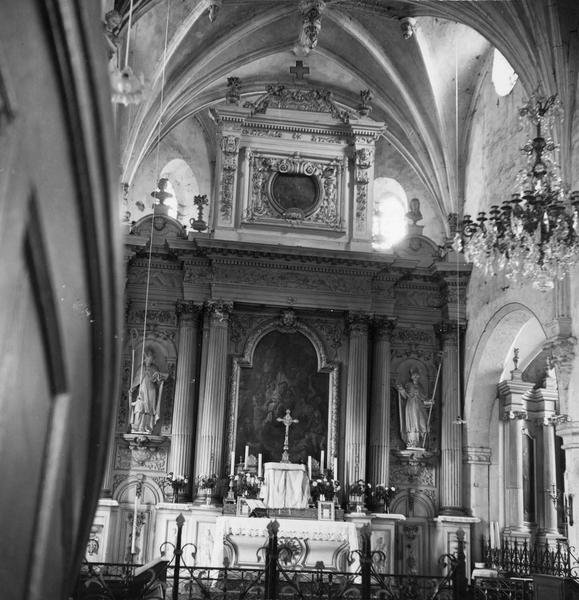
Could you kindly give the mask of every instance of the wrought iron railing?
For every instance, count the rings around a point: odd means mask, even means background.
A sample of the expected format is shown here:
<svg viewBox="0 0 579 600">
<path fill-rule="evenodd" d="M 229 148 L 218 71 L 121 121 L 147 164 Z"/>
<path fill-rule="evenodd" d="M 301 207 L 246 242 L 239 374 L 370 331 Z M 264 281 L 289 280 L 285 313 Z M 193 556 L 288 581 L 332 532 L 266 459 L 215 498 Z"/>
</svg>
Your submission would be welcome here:
<svg viewBox="0 0 579 600">
<path fill-rule="evenodd" d="M 496 569 L 505 576 L 528 577 L 534 574 L 543 574 L 561 577 L 572 577 L 576 575 L 577 563 L 565 540 L 558 540 L 530 546 L 526 540 L 522 541 L 504 539 L 500 548 L 493 548 L 483 540 L 482 550 L 485 563 L 487 567 Z"/>
<path fill-rule="evenodd" d="M 181 545 L 181 535 L 184 519 L 181 514 L 177 519 L 177 543 L 164 543 L 161 549 L 163 564 L 162 577 L 157 578 L 163 585 L 136 588 L 140 570 L 131 565 L 88 565 L 81 576 L 74 600 L 230 600 L 465 600 L 468 591 L 466 586 L 463 531 L 457 531 L 458 552 L 454 555 L 445 555 L 442 559 L 447 572 L 446 577 L 383 574 L 376 567 L 384 561 L 383 552 L 370 550 L 370 527 L 362 528 L 360 549 L 350 553 L 351 572 L 339 572 L 325 568 L 322 562 L 310 569 L 296 567 L 291 560 L 292 545 L 286 540 L 278 545 L 277 533 L 279 525 L 274 519 L 268 526 L 268 543 L 261 550 L 262 568 L 231 568 L 226 560 L 223 567 L 203 567 L 195 565 L 196 547 L 192 544 Z"/>
<path fill-rule="evenodd" d="M 472 600 L 533 600 L 534 596 L 533 587 L 533 581 L 529 579 L 495 578 L 476 578 L 471 585 L 471 596 Z"/>
</svg>

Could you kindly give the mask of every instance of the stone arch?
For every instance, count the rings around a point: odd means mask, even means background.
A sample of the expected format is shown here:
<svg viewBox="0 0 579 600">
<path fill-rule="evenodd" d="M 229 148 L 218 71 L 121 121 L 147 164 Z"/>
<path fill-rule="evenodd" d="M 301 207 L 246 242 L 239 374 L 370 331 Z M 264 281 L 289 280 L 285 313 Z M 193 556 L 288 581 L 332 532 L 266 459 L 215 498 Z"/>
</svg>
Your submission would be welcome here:
<svg viewBox="0 0 579 600">
<path fill-rule="evenodd" d="M 113 494 L 113 498 L 120 504 L 134 504 L 136 487 L 140 483 L 142 487 L 140 502 L 143 505 L 155 505 L 164 501 L 164 494 L 157 482 L 149 478 L 136 475 L 130 475 L 118 485 Z"/>
<path fill-rule="evenodd" d="M 390 512 L 396 514 L 403 514 L 407 516 L 427 518 L 433 518 L 436 514 L 436 507 L 433 499 L 426 494 L 424 490 L 405 489 L 398 493 L 394 498 L 390 507 Z"/>
<path fill-rule="evenodd" d="M 513 367 L 513 349 L 524 342 L 525 347 L 519 347 L 519 368 L 524 369 L 541 351 L 547 337 L 539 319 L 531 309 L 520 303 L 510 303 L 499 310 L 492 316 L 483 330 L 475 349 L 470 363 L 467 367 L 465 386 L 465 417 L 467 421 L 467 431 L 468 444 L 487 447 L 491 446 L 490 434 L 492 430 L 490 420 L 493 409 L 492 405 L 496 396 L 496 387 L 500 380 L 509 376 L 509 372 Z"/>
<path fill-rule="evenodd" d="M 235 449 L 238 427 L 240 385 L 243 369 L 249 369 L 253 368 L 256 349 L 261 341 L 268 335 L 274 332 L 289 333 L 298 333 L 304 336 L 313 346 L 317 359 L 317 373 L 328 375 L 328 387 L 327 440 L 326 447 L 328 460 L 337 453 L 337 437 L 339 404 L 338 397 L 338 390 L 339 372 L 337 364 L 329 361 L 324 342 L 316 331 L 298 318 L 293 310 L 284 310 L 279 317 L 267 319 L 258 324 L 250 334 L 246 342 L 242 356 L 233 358 L 232 379 L 232 385 L 230 393 L 231 402 L 229 414 L 228 433 L 228 450 L 230 454 Z"/>
<path fill-rule="evenodd" d="M 490 482 L 503 481 L 505 467 L 501 413 L 496 385 L 502 380 L 509 379 L 513 364 L 514 348 L 520 348 L 518 368 L 522 370 L 540 354 L 547 337 L 540 321 L 531 309 L 521 303 L 509 303 L 494 313 L 484 328 L 465 372 L 465 446 L 475 454 L 486 455 L 488 462 L 473 463 L 468 471 L 465 493 L 474 515 L 488 521 L 504 522 L 504 495 Z"/>
</svg>

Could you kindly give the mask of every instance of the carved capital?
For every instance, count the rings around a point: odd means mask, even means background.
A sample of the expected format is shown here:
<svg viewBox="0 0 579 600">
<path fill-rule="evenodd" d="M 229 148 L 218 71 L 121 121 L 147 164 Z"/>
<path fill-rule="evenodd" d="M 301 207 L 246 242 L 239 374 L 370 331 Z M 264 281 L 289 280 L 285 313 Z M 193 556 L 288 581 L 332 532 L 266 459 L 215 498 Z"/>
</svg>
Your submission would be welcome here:
<svg viewBox="0 0 579 600">
<path fill-rule="evenodd" d="M 210 316 L 212 320 L 220 322 L 228 321 L 231 314 L 233 310 L 233 301 L 225 301 L 220 299 L 218 300 L 210 300 L 206 301 L 204 305 Z"/>
<path fill-rule="evenodd" d="M 377 339 L 391 341 L 397 321 L 397 317 L 390 317 L 376 316 L 372 319 L 371 323 L 374 336 Z"/>
<path fill-rule="evenodd" d="M 175 304 L 175 311 L 181 323 L 185 320 L 192 320 L 198 316 L 202 310 L 202 306 L 191 301 L 177 300 Z"/>
<path fill-rule="evenodd" d="M 368 335 L 369 325 L 371 320 L 370 316 L 366 314 L 356 313 L 349 313 L 346 317 L 346 325 L 347 331 L 350 336 L 363 335 Z"/>
<path fill-rule="evenodd" d="M 513 411 L 511 410 L 505 410 L 503 413 L 502 418 L 504 421 L 523 420 L 527 420 L 529 414 L 524 410 Z"/>
<path fill-rule="evenodd" d="M 436 334 L 442 341 L 446 345 L 458 345 L 459 334 L 463 333 L 465 329 L 465 325 L 449 321 L 444 321 L 434 326 Z"/>
</svg>

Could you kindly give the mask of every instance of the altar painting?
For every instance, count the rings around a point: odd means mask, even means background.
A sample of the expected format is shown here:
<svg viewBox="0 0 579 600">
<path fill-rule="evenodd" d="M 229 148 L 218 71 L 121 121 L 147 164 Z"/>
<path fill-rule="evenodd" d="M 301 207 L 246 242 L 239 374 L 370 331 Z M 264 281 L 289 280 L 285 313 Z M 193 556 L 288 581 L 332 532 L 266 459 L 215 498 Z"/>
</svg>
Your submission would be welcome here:
<svg viewBox="0 0 579 600">
<path fill-rule="evenodd" d="M 251 455 L 263 454 L 263 462 L 280 461 L 283 450 L 285 427 L 276 419 L 284 417 L 288 408 L 291 412 L 291 417 L 300 421 L 291 426 L 289 432 L 289 456 L 291 462 L 307 462 L 308 455 L 319 459 L 321 449 L 327 449 L 329 393 L 329 374 L 318 372 L 318 360 L 314 346 L 306 336 L 300 333 L 286 333 L 274 331 L 265 335 L 256 346 L 251 367 L 241 369 L 239 387 L 235 449 L 237 459 L 243 456 L 245 445 L 249 444 Z"/>
</svg>

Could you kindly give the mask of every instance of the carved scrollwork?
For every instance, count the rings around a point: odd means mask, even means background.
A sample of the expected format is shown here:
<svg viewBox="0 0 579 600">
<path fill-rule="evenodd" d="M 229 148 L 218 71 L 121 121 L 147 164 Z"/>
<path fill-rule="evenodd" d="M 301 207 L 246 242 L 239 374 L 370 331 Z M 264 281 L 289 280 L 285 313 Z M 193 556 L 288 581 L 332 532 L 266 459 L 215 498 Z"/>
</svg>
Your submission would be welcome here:
<svg viewBox="0 0 579 600">
<path fill-rule="evenodd" d="M 235 187 L 235 177 L 237 168 L 239 147 L 239 138 L 232 135 L 226 135 L 221 138 L 221 148 L 223 155 L 221 190 L 221 213 L 225 220 L 229 221 L 231 219 Z"/>
<path fill-rule="evenodd" d="M 373 163 L 373 151 L 368 148 L 360 148 L 355 151 L 354 159 L 356 190 L 355 208 L 356 222 L 356 230 L 363 231 L 366 225 L 366 216 L 368 201 L 368 187 L 370 176 L 370 169 Z"/>
<path fill-rule="evenodd" d="M 340 110 L 334 102 L 331 91 L 323 88 L 308 88 L 298 87 L 294 88 L 285 86 L 280 84 L 274 84 L 266 86 L 266 93 L 262 96 L 254 103 L 248 102 L 243 106 L 249 108 L 255 113 L 263 113 L 269 108 L 291 109 L 309 112 L 323 112 L 328 113 L 333 117 L 342 121 L 343 123 L 348 124 L 350 120 L 350 113 L 344 110 Z"/>
<path fill-rule="evenodd" d="M 303 225 L 313 224 L 317 226 L 322 225 L 327 228 L 338 229 L 342 226 L 340 206 L 340 190 L 343 165 L 340 159 L 313 159 L 301 156 L 297 153 L 291 156 L 277 156 L 252 153 L 249 157 L 250 175 L 250 195 L 244 217 L 246 222 L 289 222 L 293 227 L 297 221 Z M 285 197 L 285 189 L 291 190 L 293 185 L 300 185 L 299 199 L 296 203 Z"/>
</svg>

